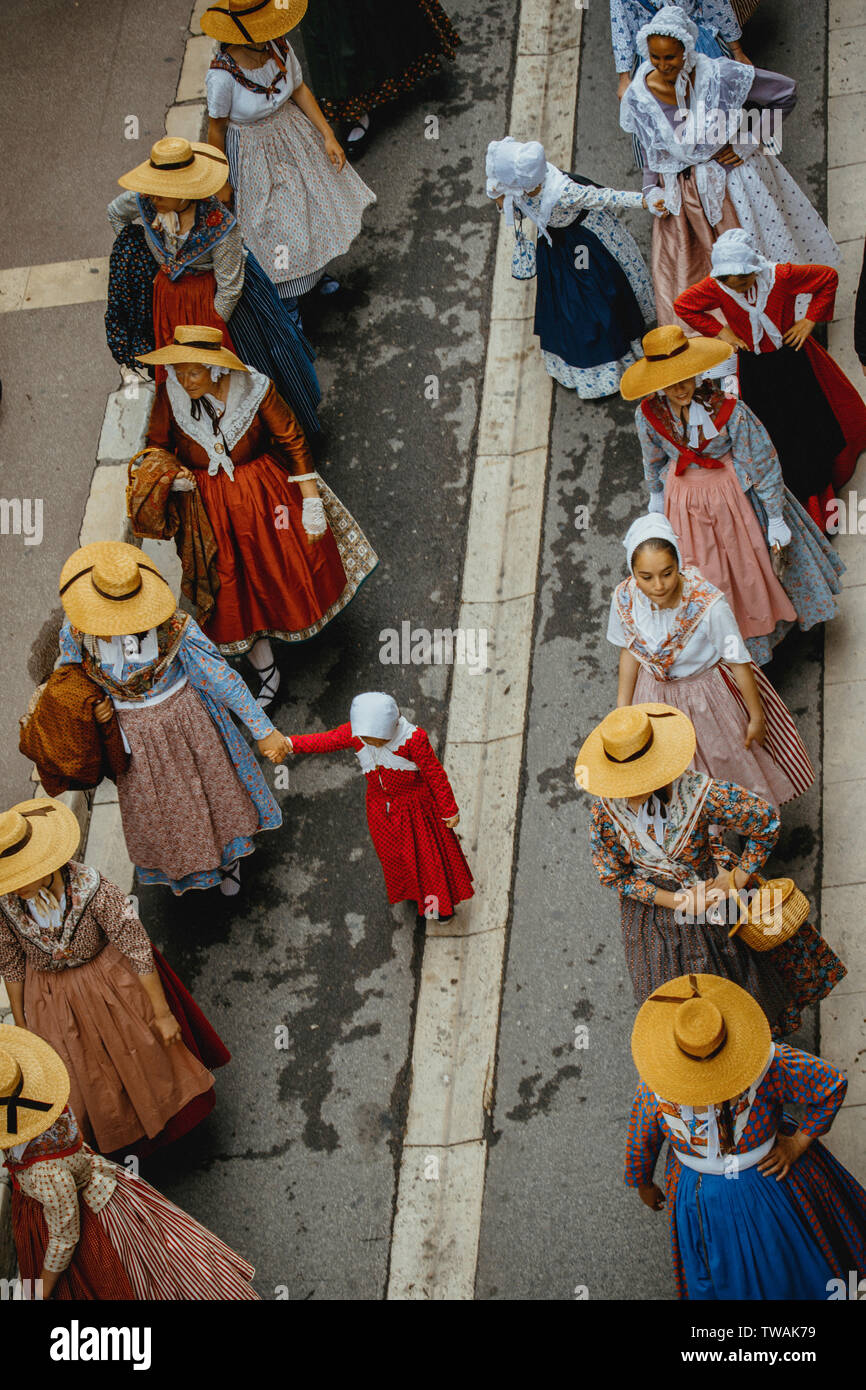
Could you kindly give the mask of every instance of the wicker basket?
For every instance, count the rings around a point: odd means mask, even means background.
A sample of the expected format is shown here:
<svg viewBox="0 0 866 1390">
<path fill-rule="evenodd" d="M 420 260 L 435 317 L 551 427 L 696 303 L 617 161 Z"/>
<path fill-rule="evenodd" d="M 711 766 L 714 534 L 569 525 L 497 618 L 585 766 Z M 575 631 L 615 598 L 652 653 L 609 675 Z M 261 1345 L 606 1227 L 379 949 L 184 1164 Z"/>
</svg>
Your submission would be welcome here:
<svg viewBox="0 0 866 1390">
<path fill-rule="evenodd" d="M 753 875 L 761 889 L 744 911 L 734 881 L 734 869 L 729 875 L 729 894 L 733 893 L 740 907 L 739 919 L 731 929 L 729 936 L 739 935 L 740 939 L 753 950 L 763 952 L 773 950 L 791 938 L 809 917 L 809 901 L 791 878 L 765 880 L 759 875 Z"/>
</svg>

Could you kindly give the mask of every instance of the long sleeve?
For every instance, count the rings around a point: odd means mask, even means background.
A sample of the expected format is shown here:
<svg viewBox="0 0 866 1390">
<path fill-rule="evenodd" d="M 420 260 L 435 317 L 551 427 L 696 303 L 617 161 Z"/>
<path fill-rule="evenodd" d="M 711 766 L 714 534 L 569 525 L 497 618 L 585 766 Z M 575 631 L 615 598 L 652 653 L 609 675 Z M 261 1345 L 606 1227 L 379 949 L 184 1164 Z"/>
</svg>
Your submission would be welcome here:
<svg viewBox="0 0 866 1390">
<path fill-rule="evenodd" d="M 639 405 L 634 416 L 642 453 L 642 459 L 645 477 L 651 493 L 662 493 L 664 485 L 661 475 L 669 463 L 668 456 L 662 446 L 658 435 L 647 420 Z"/>
<path fill-rule="evenodd" d="M 59 644 L 60 654 L 56 666 L 60 666 L 68 664 L 81 664 L 83 656 L 83 651 L 79 640 L 74 634 L 72 627 L 68 619 L 64 619 L 59 634 Z"/>
<path fill-rule="evenodd" d="M 5 980 L 16 982 L 24 982 L 26 974 L 26 957 L 23 945 L 14 929 L 9 923 L 4 914 L 0 911 L 0 976 Z"/>
<path fill-rule="evenodd" d="M 160 383 L 157 388 L 147 432 L 146 441 L 148 446 L 166 449 L 170 452 L 174 452 L 174 443 L 173 416 L 164 383 Z"/>
<path fill-rule="evenodd" d="M 698 20 L 709 27 L 715 29 L 720 37 L 729 42 L 739 40 L 742 34 L 742 30 L 729 0 L 700 0 L 691 18 Z"/>
<path fill-rule="evenodd" d="M 838 272 L 829 266 L 814 264 L 799 264 L 785 263 L 777 266 L 774 282 L 792 296 L 812 294 L 806 310 L 806 317 L 816 322 L 828 322 L 833 318 L 838 281 Z"/>
<path fill-rule="evenodd" d="M 680 318 L 702 336 L 714 337 L 719 334 L 723 325 L 709 311 L 715 308 L 724 308 L 718 289 L 711 277 L 707 277 L 684 291 L 674 300 L 674 309 Z"/>
<path fill-rule="evenodd" d="M 433 750 L 427 734 L 423 729 L 417 728 L 408 742 L 408 752 L 410 757 L 418 766 L 431 791 L 440 816 L 444 819 L 449 819 L 458 813 L 458 808 L 449 779 L 442 765 Z"/>
<path fill-rule="evenodd" d="M 139 209 L 137 196 L 134 192 L 124 191 L 109 203 L 107 210 L 108 219 L 116 236 L 127 225 L 139 218 Z"/>
<path fill-rule="evenodd" d="M 231 228 L 212 248 L 213 267 L 216 284 L 216 292 L 214 298 L 214 307 L 217 314 L 227 323 L 242 294 L 244 282 L 244 259 L 242 235 L 239 224 L 235 223 Z"/>
<path fill-rule="evenodd" d="M 49 1238 L 43 1262 L 45 1269 L 54 1272 L 63 1272 L 70 1264 L 80 1237 L 80 1219 L 78 1190 L 73 1174 L 63 1158 L 38 1161 L 19 1171 L 18 1178 L 22 1191 L 41 1204 Z"/>
<path fill-rule="evenodd" d="M 591 858 L 602 884 L 608 887 L 614 887 L 623 895 L 633 897 L 650 904 L 655 900 L 656 886 L 639 876 L 633 867 L 627 851 L 621 842 L 612 821 L 599 800 L 595 800 L 592 809 L 592 823 L 590 833 Z"/>
<path fill-rule="evenodd" d="M 780 833 L 781 821 L 774 807 L 755 794 L 733 783 L 711 780 L 704 807 L 705 818 L 712 824 L 719 824 L 736 831 L 745 838 L 738 866 L 745 872 L 752 873 L 760 871 L 771 853 Z"/>
<path fill-rule="evenodd" d="M 128 898 L 113 884 L 102 878 L 93 909 L 96 913 L 99 925 L 110 942 L 126 956 L 136 974 L 142 975 L 151 973 L 156 969 L 150 940 L 145 928 L 135 912 Z"/>
<path fill-rule="evenodd" d="M 292 736 L 292 743 L 293 751 L 299 753 L 321 753 L 337 751 L 354 748 L 353 736 L 351 730 L 351 725 L 347 722 L 329 731 L 304 735 Z"/>
<path fill-rule="evenodd" d="M 643 196 L 638 190 L 619 190 L 608 187 L 595 187 L 571 181 L 556 204 L 557 209 L 564 212 L 573 210 L 576 216 L 580 211 L 597 210 L 605 210 L 616 212 L 628 208 L 641 208 Z M 557 225 L 552 219 L 551 225 Z"/>
<path fill-rule="evenodd" d="M 315 465 L 306 437 L 293 412 L 279 394 L 272 382 L 259 407 L 259 415 L 264 421 L 274 442 L 286 456 L 290 474 L 302 474 L 315 471 Z"/>
<path fill-rule="evenodd" d="M 778 456 L 766 429 L 748 406 L 740 399 L 728 421 L 727 428 L 730 437 L 734 459 L 750 476 L 755 492 L 762 502 L 768 517 L 782 517 L 784 504 L 784 481 Z"/>
<path fill-rule="evenodd" d="M 611 39 L 616 73 L 630 72 L 636 55 L 635 41 L 636 27 L 630 11 L 634 8 L 634 0 L 610 0 Z"/>
<path fill-rule="evenodd" d="M 797 84 L 795 80 L 774 71 L 755 68 L 753 81 L 744 102 L 744 106 L 777 109 L 781 112 L 783 120 L 792 112 L 797 102 Z"/>
<path fill-rule="evenodd" d="M 231 710 L 257 740 L 274 732 L 274 725 L 254 699 L 244 680 L 223 658 L 216 647 L 203 633 L 191 617 L 186 627 L 179 655 L 191 685 L 207 694 L 213 700 Z"/>
<path fill-rule="evenodd" d="M 825 1133 L 830 1127 L 836 1114 L 844 1101 L 848 1085 L 846 1077 L 823 1059 L 786 1044 L 776 1043 L 774 1061 L 782 1082 L 782 1100 L 803 1105 L 805 1113 L 800 1121 L 800 1128 L 809 1135 L 818 1136 Z"/>
<path fill-rule="evenodd" d="M 655 1168 L 663 1144 L 667 1136 L 658 1113 L 657 1100 L 642 1080 L 638 1086 L 632 1105 L 628 1123 L 624 1180 L 626 1185 L 634 1187 L 649 1185 L 652 1181 Z"/>
<path fill-rule="evenodd" d="M 864 244 L 864 255 L 855 303 L 854 328 L 854 347 L 861 364 L 866 365 L 866 244 Z"/>
</svg>

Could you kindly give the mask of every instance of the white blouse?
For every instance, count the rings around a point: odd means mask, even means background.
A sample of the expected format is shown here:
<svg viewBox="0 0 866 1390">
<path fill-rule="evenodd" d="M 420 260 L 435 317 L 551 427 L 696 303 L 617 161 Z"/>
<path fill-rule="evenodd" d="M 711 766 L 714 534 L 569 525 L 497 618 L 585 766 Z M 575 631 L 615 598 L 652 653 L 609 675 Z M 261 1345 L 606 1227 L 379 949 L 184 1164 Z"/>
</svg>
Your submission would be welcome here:
<svg viewBox="0 0 866 1390">
<path fill-rule="evenodd" d="M 303 82 L 302 68 L 290 47 L 286 59 L 286 77 L 272 96 L 248 90 L 227 71 L 216 69 L 207 70 L 206 87 L 208 113 L 211 118 L 229 118 L 232 124 L 241 125 L 252 124 L 263 117 L 271 114 L 291 98 L 292 94 Z M 257 70 L 244 70 L 245 75 L 251 80 L 266 87 L 279 75 L 279 69 L 275 59 L 271 59 Z"/>
<path fill-rule="evenodd" d="M 718 598 L 708 609 L 668 671 L 669 679 L 680 679 L 705 672 L 722 660 L 732 664 L 748 664 L 751 659 L 730 606 L 724 598 Z M 638 590 L 635 595 L 634 610 L 635 623 L 643 639 L 652 651 L 657 651 L 670 633 L 678 612 L 676 607 L 661 609 Z M 627 648 L 628 641 L 615 604 L 612 599 L 606 638 L 614 645 Z"/>
</svg>

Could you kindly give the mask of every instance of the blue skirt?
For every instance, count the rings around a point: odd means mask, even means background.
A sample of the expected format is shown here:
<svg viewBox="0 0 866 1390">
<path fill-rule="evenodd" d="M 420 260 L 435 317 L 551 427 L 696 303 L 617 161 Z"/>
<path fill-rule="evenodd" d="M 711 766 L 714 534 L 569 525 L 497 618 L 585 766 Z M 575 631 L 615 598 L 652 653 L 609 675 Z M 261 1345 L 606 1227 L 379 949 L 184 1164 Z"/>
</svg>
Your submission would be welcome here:
<svg viewBox="0 0 866 1390">
<path fill-rule="evenodd" d="M 281 396 L 291 408 L 308 438 L 320 430 L 320 424 L 316 411 L 322 396 L 314 367 L 315 353 L 301 330 L 295 323 L 272 282 L 251 253 L 247 251 L 243 290 L 228 325 L 232 340 L 241 360 L 270 378 Z"/>
<path fill-rule="evenodd" d="M 543 350 L 553 353 L 573 368 L 593 368 L 623 359 L 633 341 L 642 337 L 645 325 L 639 304 L 623 269 L 594 233 L 577 221 L 564 228 L 550 229 L 553 245 L 539 235 L 536 249 L 537 267 L 537 287 L 534 329 Z"/>
<path fill-rule="evenodd" d="M 682 1165 L 677 1187 L 674 1215 L 677 1239 L 689 1300 L 757 1300 L 826 1301 L 835 1274 L 790 1195 L 789 1178 L 780 1182 L 759 1172 L 757 1166 L 740 1171 L 736 1177 L 699 1173 Z"/>
</svg>

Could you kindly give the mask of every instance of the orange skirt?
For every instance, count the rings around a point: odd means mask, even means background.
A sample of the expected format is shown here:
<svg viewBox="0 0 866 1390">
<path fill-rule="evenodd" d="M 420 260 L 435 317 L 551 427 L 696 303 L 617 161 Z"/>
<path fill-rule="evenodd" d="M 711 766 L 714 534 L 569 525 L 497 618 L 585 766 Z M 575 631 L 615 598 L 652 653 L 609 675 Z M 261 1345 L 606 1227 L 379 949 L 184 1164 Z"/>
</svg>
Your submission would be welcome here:
<svg viewBox="0 0 866 1390">
<path fill-rule="evenodd" d="M 153 315 L 155 347 L 158 349 L 173 342 L 175 327 L 179 325 L 201 325 L 222 329 L 224 347 L 236 351 L 227 327 L 214 308 L 216 282 L 212 271 L 196 273 L 188 272 L 173 281 L 161 271 L 155 276 L 153 294 Z M 167 375 L 164 366 L 156 366 L 156 382 L 164 381 Z"/>
</svg>

